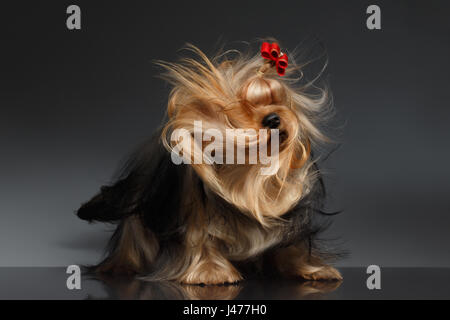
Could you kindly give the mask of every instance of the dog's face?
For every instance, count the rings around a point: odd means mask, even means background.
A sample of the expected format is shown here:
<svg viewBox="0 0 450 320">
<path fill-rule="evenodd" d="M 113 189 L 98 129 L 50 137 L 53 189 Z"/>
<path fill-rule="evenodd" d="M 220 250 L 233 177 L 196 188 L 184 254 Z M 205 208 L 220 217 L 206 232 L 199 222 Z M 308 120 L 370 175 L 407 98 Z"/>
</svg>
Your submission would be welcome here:
<svg viewBox="0 0 450 320">
<path fill-rule="evenodd" d="M 293 206 L 307 193 L 312 182 L 310 152 L 310 139 L 320 135 L 307 112 L 312 112 L 314 101 L 297 93 L 278 78 L 269 75 L 258 75 L 256 71 L 263 62 L 257 57 L 246 60 L 237 60 L 214 64 L 197 49 L 194 49 L 203 60 L 203 64 L 187 58 L 183 64 L 163 64 L 168 70 L 168 78 L 175 86 L 170 96 L 168 108 L 169 120 L 163 131 L 163 141 L 170 151 L 192 167 L 210 191 L 217 194 L 242 211 L 252 216 L 264 224 L 288 211 Z"/>
</svg>

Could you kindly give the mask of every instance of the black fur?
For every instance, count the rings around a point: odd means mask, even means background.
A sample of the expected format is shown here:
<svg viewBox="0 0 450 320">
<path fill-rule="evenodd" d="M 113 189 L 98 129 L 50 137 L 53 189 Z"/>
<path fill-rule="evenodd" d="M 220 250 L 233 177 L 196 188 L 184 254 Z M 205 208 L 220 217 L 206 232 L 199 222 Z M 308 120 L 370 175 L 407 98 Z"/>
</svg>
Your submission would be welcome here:
<svg viewBox="0 0 450 320">
<path fill-rule="evenodd" d="M 131 156 L 119 173 L 115 182 L 108 186 L 103 186 L 98 194 L 82 206 L 77 212 L 78 217 L 89 222 L 95 221 L 117 223 L 119 224 L 110 242 L 108 252 L 114 252 L 121 234 L 123 226 L 121 222 L 125 218 L 132 215 L 136 215 L 140 217 L 143 224 L 157 236 L 160 246 L 158 257 L 148 269 L 148 271 L 155 271 L 159 268 L 166 268 L 172 258 L 181 252 L 183 246 L 184 224 L 180 211 L 181 196 L 185 186 L 184 179 L 195 179 L 189 182 L 193 185 L 197 184 L 199 189 L 204 190 L 202 180 L 197 177 L 192 169 L 185 165 L 175 165 L 171 160 L 170 154 L 163 146 L 159 138 L 161 132 L 157 132 L 152 139 L 142 145 Z M 327 214 L 322 210 L 325 198 L 325 189 L 322 177 L 320 175 L 311 192 L 282 217 L 287 221 L 285 239 L 271 250 L 297 243 L 307 243 L 311 251 L 318 255 L 329 258 L 334 256 L 317 245 L 316 236 L 328 226 L 328 222 L 317 218 Z M 233 228 L 232 224 L 252 219 L 216 195 L 207 194 L 203 191 L 203 197 L 213 201 L 218 210 L 216 214 L 230 213 L 234 215 L 240 215 L 239 219 L 227 219 L 224 215 L 224 220 Z M 315 170 L 319 170 L 315 164 Z"/>
<path fill-rule="evenodd" d="M 143 218 L 143 222 L 155 233 L 161 236 L 166 237 L 177 231 L 181 224 L 178 220 L 179 205 L 181 198 L 181 191 L 186 168 L 185 165 L 175 165 L 171 160 L 170 155 L 159 140 L 159 133 L 135 151 L 120 171 L 116 182 L 109 186 L 103 186 L 98 194 L 82 206 L 77 212 L 78 217 L 89 222 L 95 221 L 106 222 L 118 222 L 128 216 L 133 215 L 139 215 Z"/>
</svg>

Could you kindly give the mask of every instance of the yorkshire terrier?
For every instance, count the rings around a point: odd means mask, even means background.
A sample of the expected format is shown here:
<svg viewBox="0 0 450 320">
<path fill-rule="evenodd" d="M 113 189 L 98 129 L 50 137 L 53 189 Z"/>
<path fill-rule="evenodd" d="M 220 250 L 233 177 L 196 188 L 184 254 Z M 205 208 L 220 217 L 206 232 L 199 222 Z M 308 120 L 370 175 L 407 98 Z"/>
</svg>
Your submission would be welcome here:
<svg viewBox="0 0 450 320">
<path fill-rule="evenodd" d="M 324 262 L 328 256 L 316 244 L 316 235 L 321 227 L 317 225 L 315 217 L 323 210 L 324 190 L 322 178 L 311 150 L 317 143 L 329 141 L 319 128 L 329 104 L 328 92 L 325 88 L 315 95 L 307 92 L 307 87 L 294 86 L 296 79 L 285 77 L 300 70 L 280 49 L 277 43 L 263 42 L 260 54 L 251 56 L 220 54 L 210 59 L 196 47 L 188 44 L 187 49 L 194 53 L 196 57 L 187 57 L 176 63 L 157 62 L 165 71 L 161 74 L 173 87 L 168 100 L 167 120 L 154 138 L 140 147 L 128 160 L 117 180 L 110 185 L 101 187 L 101 191 L 77 211 L 78 217 L 85 220 L 116 223 L 117 227 L 110 241 L 107 257 L 92 269 L 97 273 L 120 274 L 135 274 L 147 280 L 172 280 L 185 284 L 215 284 L 236 283 L 244 278 L 245 270 L 259 271 L 269 269 L 282 275 L 312 280 L 342 280 L 339 271 Z M 259 154 L 251 153 L 258 148 Z"/>
</svg>

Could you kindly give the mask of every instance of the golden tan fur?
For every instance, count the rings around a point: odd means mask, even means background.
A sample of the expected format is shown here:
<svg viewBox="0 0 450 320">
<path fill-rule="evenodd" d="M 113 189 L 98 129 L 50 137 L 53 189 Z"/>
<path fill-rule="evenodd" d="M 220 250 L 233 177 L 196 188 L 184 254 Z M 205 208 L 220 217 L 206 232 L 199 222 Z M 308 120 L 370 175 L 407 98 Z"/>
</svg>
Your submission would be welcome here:
<svg viewBox="0 0 450 320">
<path fill-rule="evenodd" d="M 122 222 L 121 231 L 114 251 L 97 267 L 96 271 L 101 273 L 104 272 L 110 272 L 118 274 L 129 273 L 138 273 L 145 269 L 150 264 L 151 264 L 158 252 L 158 242 L 153 233 L 145 228 L 140 221 L 139 217 L 131 216 Z"/>
<path fill-rule="evenodd" d="M 289 74 L 297 68 L 293 61 L 286 71 L 286 79 L 280 77 L 270 68 L 260 68 L 265 63 L 260 56 L 248 57 L 241 55 L 231 59 L 226 59 L 226 54 L 210 59 L 196 47 L 188 45 L 188 49 L 197 55 L 198 59 L 186 58 L 177 63 L 158 62 L 167 72 L 163 75 L 173 86 L 167 106 L 168 120 L 163 129 L 161 139 L 168 152 L 172 152 L 180 141 L 171 140 L 171 134 L 177 129 L 184 129 L 194 135 L 194 121 L 202 120 L 204 130 L 211 128 L 217 129 L 225 135 L 226 129 L 244 128 L 258 130 L 263 129 L 262 120 L 267 114 L 275 112 L 281 117 L 280 136 L 279 165 L 271 175 L 261 175 L 260 171 L 264 164 L 223 164 L 191 163 L 186 170 L 183 189 L 184 197 L 181 204 L 180 219 L 183 223 L 183 237 L 177 244 L 177 250 L 170 253 L 170 264 L 163 264 L 147 279 L 173 280 L 188 284 L 212 284 L 239 282 L 243 277 L 233 263 L 255 258 L 280 244 L 286 235 L 287 224 L 283 216 L 309 194 L 315 183 L 317 174 L 311 154 L 311 145 L 327 139 L 318 128 L 321 113 L 327 104 L 328 93 L 325 89 L 315 98 L 290 84 Z M 148 271 L 159 250 L 158 238 L 150 231 L 144 230 L 138 217 L 131 216 L 122 221 L 121 232 L 114 251 L 96 270 L 104 272 L 126 269 L 142 274 Z M 319 257 L 310 254 L 304 243 L 276 249 L 271 255 L 274 264 L 281 273 L 314 280 L 342 278 L 337 270 L 324 264 Z M 192 159 L 198 151 L 203 152 L 209 143 L 203 143 L 184 157 Z M 244 146 L 256 142 L 250 137 Z M 270 132 L 265 143 L 269 144 Z"/>
<path fill-rule="evenodd" d="M 256 218 L 260 223 L 267 226 L 287 211 L 307 193 L 314 179 L 309 156 L 311 140 L 326 140 L 314 124 L 314 117 L 319 113 L 327 98 L 327 92 L 315 99 L 309 97 L 293 89 L 270 69 L 261 77 L 257 72 L 262 63 L 262 58 L 257 56 L 250 59 L 242 59 L 228 60 L 215 64 L 194 46 L 187 46 L 200 57 L 200 61 L 187 58 L 176 64 L 160 62 L 167 70 L 165 76 L 174 86 L 169 99 L 168 108 L 169 120 L 163 130 L 162 139 L 169 151 L 173 151 L 174 143 L 170 138 L 171 131 L 182 128 L 192 132 L 194 121 L 201 119 L 208 128 L 218 129 L 225 133 L 228 128 L 264 129 L 261 124 L 263 117 L 273 111 L 281 116 L 281 125 L 279 129 L 286 137 L 280 146 L 279 167 L 274 175 L 260 175 L 261 164 L 253 165 L 235 165 L 213 166 L 206 164 L 192 164 L 193 168 L 209 188 L 240 209 Z"/>
</svg>

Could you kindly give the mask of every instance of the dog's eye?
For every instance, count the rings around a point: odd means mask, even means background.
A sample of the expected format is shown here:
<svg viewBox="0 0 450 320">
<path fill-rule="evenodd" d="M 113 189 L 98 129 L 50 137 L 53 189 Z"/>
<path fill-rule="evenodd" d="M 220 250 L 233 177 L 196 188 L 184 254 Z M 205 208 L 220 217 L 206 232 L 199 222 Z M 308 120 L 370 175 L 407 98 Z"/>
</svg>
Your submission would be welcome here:
<svg viewBox="0 0 450 320">
<path fill-rule="evenodd" d="M 263 118 L 262 123 L 263 126 L 271 129 L 275 129 L 279 127 L 280 123 L 280 117 L 275 113 L 270 113 Z"/>
</svg>

